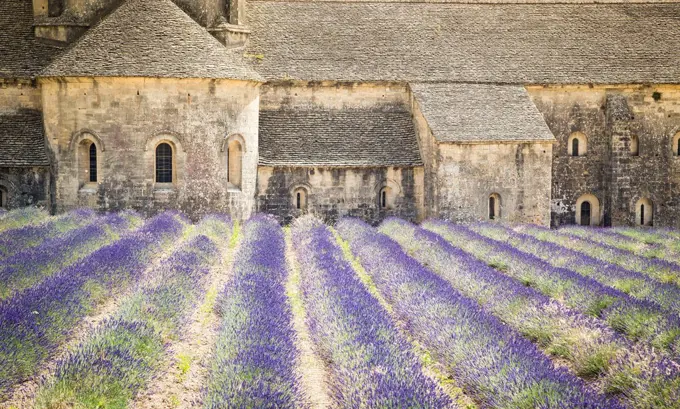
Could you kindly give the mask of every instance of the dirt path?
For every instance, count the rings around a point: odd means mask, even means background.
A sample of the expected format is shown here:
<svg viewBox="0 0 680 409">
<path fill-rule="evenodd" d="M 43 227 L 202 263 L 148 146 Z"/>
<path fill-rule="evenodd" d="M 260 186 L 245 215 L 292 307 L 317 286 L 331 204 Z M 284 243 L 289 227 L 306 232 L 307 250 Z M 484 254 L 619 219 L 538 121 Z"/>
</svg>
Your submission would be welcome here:
<svg viewBox="0 0 680 409">
<path fill-rule="evenodd" d="M 122 293 L 108 300 L 97 308 L 95 314 L 87 316 L 77 325 L 72 334 L 55 352 L 48 361 L 42 364 L 40 370 L 28 380 L 16 386 L 10 394 L 10 399 L 0 404 L 0 409 L 28 408 L 33 406 L 36 395 L 44 380 L 50 379 L 54 376 L 58 363 L 63 359 L 67 357 L 69 352 L 75 349 L 88 338 L 92 331 L 104 321 L 109 318 L 118 310 L 122 303 L 138 289 L 138 285 L 133 285 Z M 184 234 L 181 238 L 165 248 L 141 275 L 138 283 L 144 283 L 146 277 L 150 276 L 152 271 L 160 265 L 161 261 L 173 253 L 185 240 L 188 234 Z"/>
<path fill-rule="evenodd" d="M 305 321 L 306 317 L 300 289 L 300 274 L 293 249 L 290 231 L 286 229 L 286 257 L 289 275 L 286 285 L 286 291 L 292 308 L 294 329 L 297 335 L 296 344 L 300 354 L 300 358 L 297 368 L 300 383 L 308 405 L 311 409 L 332 408 L 332 400 L 329 395 L 328 374 L 323 362 L 315 352 L 313 343 Z"/>
<path fill-rule="evenodd" d="M 392 307 L 378 291 L 375 285 L 360 263 L 351 252 L 347 244 L 340 236 L 335 229 L 331 229 L 336 238 L 336 240 L 343 250 L 345 257 L 350 263 L 357 274 L 368 290 L 379 302 L 388 313 L 392 320 L 396 325 L 399 331 L 411 345 L 414 354 L 420 359 L 422 368 L 422 373 L 439 385 L 455 404 L 452 408 L 475 408 L 477 407 L 473 400 L 463 392 L 463 391 L 455 382 L 445 366 L 435 361 L 425 347 L 414 338 L 407 329 L 406 323 L 396 317 Z"/>
<path fill-rule="evenodd" d="M 171 344 L 167 349 L 159 372 L 150 383 L 149 387 L 137 396 L 131 407 L 137 409 L 194 408 L 202 406 L 202 393 L 211 368 L 211 360 L 213 349 L 219 332 L 219 319 L 213 311 L 214 304 L 219 293 L 232 276 L 234 257 L 239 247 L 238 227 L 235 227 L 235 234 L 229 242 L 221 248 L 222 258 L 212 270 L 207 285 L 206 295 L 201 305 L 194 310 L 180 340 Z"/>
</svg>

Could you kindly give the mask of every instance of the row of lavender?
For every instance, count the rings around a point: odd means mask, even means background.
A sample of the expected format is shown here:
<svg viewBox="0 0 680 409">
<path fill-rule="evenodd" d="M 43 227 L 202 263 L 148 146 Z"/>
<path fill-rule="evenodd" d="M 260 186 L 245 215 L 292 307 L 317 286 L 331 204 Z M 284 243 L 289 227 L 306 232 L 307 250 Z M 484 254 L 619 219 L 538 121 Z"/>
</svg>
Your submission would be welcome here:
<svg viewBox="0 0 680 409">
<path fill-rule="evenodd" d="M 120 239 L 93 252 L 88 256 L 38 282 L 22 291 L 13 291 L 12 295 L 0 304 L 0 385 L 0 397 L 6 394 L 11 387 L 33 375 L 56 349 L 71 335 L 74 328 L 87 315 L 96 310 L 97 306 L 125 290 L 135 283 L 148 265 L 157 258 L 163 249 L 180 237 L 186 226 L 185 221 L 174 214 L 166 213 L 149 220 L 140 228 L 125 235 Z M 27 268 L 24 274 L 36 276 Z"/>
<path fill-rule="evenodd" d="M 527 407 L 566 408 L 617 408 L 619 404 L 589 390 L 583 382 L 563 369 L 559 369 L 526 338 L 481 307 L 479 303 L 454 288 L 451 281 L 443 278 L 408 255 L 396 241 L 357 220 L 343 220 L 336 225 L 340 235 L 347 241 L 380 292 L 393 307 L 398 318 L 404 321 L 410 333 L 431 352 L 434 358 L 445 366 L 470 395 L 484 407 L 508 408 Z"/>
<path fill-rule="evenodd" d="M 0 256 L 0 300 L 7 299 L 12 295 L 35 285 L 51 275 L 76 262 L 96 250 L 117 240 L 123 235 L 138 227 L 141 223 L 141 218 L 134 213 L 126 212 L 99 217 L 95 217 L 91 211 L 77 210 L 43 224 L 4 232 L 0 240 L 0 254 L 6 255 L 5 259 Z"/>
<path fill-rule="evenodd" d="M 587 315 L 598 318 L 614 330 L 626 336 L 633 341 L 642 341 L 668 352 L 676 356 L 680 355 L 680 318 L 662 309 L 659 304 L 649 301 L 637 299 L 624 292 L 608 286 L 605 274 L 601 275 L 601 282 L 568 269 L 558 267 L 502 241 L 490 238 L 476 232 L 467 227 L 443 221 L 428 221 L 423 224 L 424 228 L 436 233 L 453 245 L 476 257 L 488 265 L 508 275 L 526 286 L 534 288 L 546 296 L 558 301 L 568 307 Z M 523 243 L 526 249 L 531 244 L 535 244 L 530 237 L 526 237 L 507 231 L 511 240 L 517 244 Z M 503 231 L 502 227 L 490 225 L 479 225 L 474 227 L 488 233 Z M 560 257 L 554 245 L 546 244 L 553 252 L 546 254 L 545 258 L 555 260 Z"/>
<path fill-rule="evenodd" d="M 221 322 L 203 404 L 205 408 L 292 408 L 304 406 L 295 367 L 298 357 L 292 323 L 292 313 L 286 297 L 285 282 L 287 275 L 285 255 L 285 244 L 283 231 L 275 219 L 269 216 L 257 215 L 245 222 L 232 270 L 232 276 L 219 296 L 215 307 Z"/>
<path fill-rule="evenodd" d="M 566 361 L 573 372 L 596 387 L 602 392 L 618 396 L 627 406 L 640 408 L 659 407 L 673 407 L 679 397 L 680 373 L 671 355 L 658 354 L 648 345 L 623 338 L 600 320 L 570 309 L 530 287 L 524 282 L 490 267 L 456 247 L 437 234 L 400 220 L 391 220 L 381 225 L 381 230 L 396 240 L 417 259 L 428 266 L 465 295 L 478 301 L 484 309 L 502 320 L 508 325 L 536 343 L 548 355 Z M 458 232 L 450 232 L 456 227 L 440 222 L 429 222 L 424 225 L 448 236 L 459 236 Z M 455 242 L 466 241 L 467 237 L 454 238 Z M 618 317 L 631 318 L 624 313 Z M 596 304 L 593 313 L 601 306 Z M 510 264 L 514 260 L 506 259 Z"/>
<path fill-rule="evenodd" d="M 232 227 L 227 219 L 212 216 L 204 219 L 195 229 L 199 234 L 183 243 L 144 276 L 144 280 L 138 280 L 131 295 L 125 298 L 113 316 L 98 326 L 63 360 L 58 364 L 55 375 L 41 386 L 35 404 L 35 408 L 74 407 L 92 407 L 94 402 L 96 407 L 127 407 L 135 395 L 148 384 L 153 375 L 158 372 L 168 343 L 180 338 L 189 314 L 205 296 L 208 276 L 212 266 L 221 260 L 221 251 Z"/>
<path fill-rule="evenodd" d="M 584 234 L 579 228 L 568 228 L 557 230 L 531 225 L 521 225 L 514 227 L 517 231 L 528 234 L 541 240 L 553 243 L 579 252 L 607 263 L 642 274 L 659 282 L 671 284 L 680 288 L 680 267 L 678 254 L 667 247 L 658 247 L 651 252 L 645 252 L 638 248 L 626 248 L 625 240 L 612 239 L 608 230 L 600 229 L 593 229 Z"/>
<path fill-rule="evenodd" d="M 293 229 L 292 236 L 296 258 L 300 266 L 302 296 L 307 315 L 307 323 L 314 343 L 323 360 L 328 363 L 332 386 L 331 395 L 338 407 L 347 408 L 367 407 L 372 408 L 394 408 L 398 407 L 439 408 L 451 407 L 453 404 L 436 383 L 423 375 L 421 363 L 411 350 L 411 345 L 399 332 L 388 314 L 363 284 L 344 255 L 331 231 L 320 220 L 307 218 L 298 221 Z"/>
</svg>

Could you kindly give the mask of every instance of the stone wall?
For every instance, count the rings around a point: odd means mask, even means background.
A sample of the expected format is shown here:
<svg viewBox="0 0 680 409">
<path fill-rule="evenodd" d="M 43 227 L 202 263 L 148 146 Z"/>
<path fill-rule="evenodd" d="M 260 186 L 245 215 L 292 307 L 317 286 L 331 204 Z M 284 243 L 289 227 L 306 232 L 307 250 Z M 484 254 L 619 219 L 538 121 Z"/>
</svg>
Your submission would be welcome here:
<svg viewBox="0 0 680 409">
<path fill-rule="evenodd" d="M 489 216 L 489 197 L 493 194 L 500 195 L 500 220 L 548 225 L 550 221 L 550 196 L 552 143 L 504 143 L 470 144 L 439 143 L 437 174 L 434 182 L 437 199 L 437 211 L 433 216 L 460 222 L 487 220 Z"/>
<path fill-rule="evenodd" d="M 338 218 L 346 216 L 359 217 L 374 224 L 389 216 L 397 216 L 414 221 L 421 220 L 423 173 L 423 168 L 328 168 L 310 167 L 288 168 L 260 167 L 258 174 L 258 211 L 273 214 L 283 223 L 290 223 L 295 217 L 308 213 L 315 214 L 330 222 L 335 222 Z M 307 208 L 302 210 L 296 208 L 294 193 L 297 188 L 304 188 L 307 194 Z M 379 200 L 380 191 L 385 186 L 389 187 L 393 196 L 387 209 L 382 209 Z"/>
<path fill-rule="evenodd" d="M 32 168 L 0 168 L 0 187 L 3 191 L 5 208 L 10 209 L 21 207 L 30 206 L 50 207 L 49 196 L 50 177 L 48 168 L 38 167 Z"/>
<path fill-rule="evenodd" d="M 23 80 L 19 81 L 6 79 L 0 79 L 0 112 L 7 111 L 15 111 L 23 108 L 41 110 L 41 92 L 37 85 L 30 81 Z"/>
<path fill-rule="evenodd" d="M 529 93 L 558 141 L 553 152 L 553 177 L 551 215 L 553 225 L 574 223 L 576 218 L 576 202 L 582 195 L 591 194 L 598 198 L 601 211 L 601 225 L 636 225 L 636 203 L 642 198 L 649 198 L 654 204 L 654 225 L 680 227 L 680 158 L 672 153 L 672 138 L 680 129 L 680 87 L 674 86 L 647 87 L 643 86 L 561 86 L 563 87 L 528 87 Z M 574 132 L 582 132 L 588 140 L 588 149 L 585 156 L 576 157 L 568 156 L 568 138 Z M 633 156 L 630 151 L 631 139 L 634 135 L 639 141 L 639 156 Z"/>
<path fill-rule="evenodd" d="M 195 218 L 210 212 L 227 212 L 238 218 L 248 217 L 253 210 L 257 175 L 259 84 L 227 80 L 124 78 L 94 78 L 96 79 L 42 80 L 44 116 L 46 124 L 46 134 L 58 164 L 55 168 L 57 211 L 64 211 L 80 206 L 88 206 L 101 210 L 136 209 L 146 214 L 153 214 L 166 209 L 178 209 Z M 227 183 L 227 157 L 226 144 L 229 137 L 236 137 L 244 142 L 241 189 L 230 188 Z M 155 183 L 155 148 L 163 141 L 170 143 L 174 150 L 174 182 L 171 186 Z M 98 153 L 98 183 L 86 183 L 79 172 L 78 148 L 83 140 L 95 142 Z"/>
</svg>

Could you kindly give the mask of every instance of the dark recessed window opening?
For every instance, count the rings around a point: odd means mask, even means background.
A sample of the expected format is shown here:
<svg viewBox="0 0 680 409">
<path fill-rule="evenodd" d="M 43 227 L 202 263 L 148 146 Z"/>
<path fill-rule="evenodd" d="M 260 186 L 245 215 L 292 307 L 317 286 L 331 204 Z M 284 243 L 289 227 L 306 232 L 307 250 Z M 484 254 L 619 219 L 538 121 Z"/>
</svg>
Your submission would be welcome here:
<svg viewBox="0 0 680 409">
<path fill-rule="evenodd" d="M 171 146 L 167 143 L 160 143 L 156 149 L 156 183 L 173 183 L 173 154 Z"/>
<path fill-rule="evenodd" d="M 581 225 L 584 226 L 590 226 L 591 222 L 591 206 L 590 202 L 586 201 L 584 201 L 581 205 L 581 210 L 580 208 L 581 216 Z"/>
<path fill-rule="evenodd" d="M 89 182 L 97 182 L 98 175 L 97 172 L 97 149 L 95 144 L 91 143 L 89 151 Z"/>
<path fill-rule="evenodd" d="M 496 211 L 495 213 L 496 205 L 496 201 L 495 197 L 491 196 L 490 198 L 489 196 L 489 218 L 490 220 L 494 220 L 496 217 Z"/>
<path fill-rule="evenodd" d="M 579 156 L 579 140 L 576 138 L 575 137 L 572 141 L 572 156 L 577 157 L 575 156 Z"/>
</svg>

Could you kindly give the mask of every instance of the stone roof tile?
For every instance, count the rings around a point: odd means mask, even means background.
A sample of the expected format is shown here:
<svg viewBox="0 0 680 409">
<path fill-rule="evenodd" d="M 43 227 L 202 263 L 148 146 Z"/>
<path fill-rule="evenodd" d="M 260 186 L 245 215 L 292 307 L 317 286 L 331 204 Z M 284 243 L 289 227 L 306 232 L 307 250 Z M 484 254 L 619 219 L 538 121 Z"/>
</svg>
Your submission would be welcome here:
<svg viewBox="0 0 680 409">
<path fill-rule="evenodd" d="M 251 1 L 248 5 L 248 17 L 252 31 L 247 53 L 254 55 L 253 64 L 262 75 L 271 80 L 285 78 L 304 80 L 442 82 L 470 82 L 528 84 L 578 83 L 680 83 L 680 3 L 657 4 L 502 4 L 303 2 Z"/>
<path fill-rule="evenodd" d="M 554 137 L 541 114 L 531 100 L 524 86 L 477 84 L 424 83 L 412 83 L 411 88 L 424 116 L 437 140 L 443 142 L 534 141 L 555 141 Z"/>
<path fill-rule="evenodd" d="M 339 109 L 305 108 L 270 110 L 260 111 L 259 128 L 259 143 L 260 165 L 269 166 L 422 166 L 412 116 L 402 105 L 368 109 Z"/>
<path fill-rule="evenodd" d="M 50 77 L 100 76 L 115 77 L 217 78 L 260 81 L 259 75 L 247 65 L 243 57 L 243 50 L 229 50 L 185 13 L 170 0 L 127 0 L 100 23 L 92 28 L 66 52 L 44 71 L 43 76 Z"/>
<path fill-rule="evenodd" d="M 49 163 L 47 155 L 45 137 L 43 125 L 42 115 L 39 111 L 26 109 L 17 111 L 7 112 L 0 114 L 0 167 L 14 167 L 47 166 Z"/>
<path fill-rule="evenodd" d="M 33 78 L 62 50 L 39 42 L 34 37 L 32 1 L 28 0 L 0 0 L 0 78 Z"/>
</svg>

